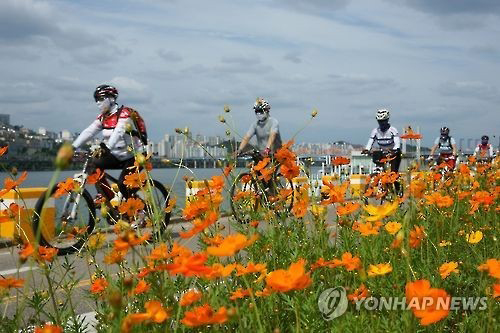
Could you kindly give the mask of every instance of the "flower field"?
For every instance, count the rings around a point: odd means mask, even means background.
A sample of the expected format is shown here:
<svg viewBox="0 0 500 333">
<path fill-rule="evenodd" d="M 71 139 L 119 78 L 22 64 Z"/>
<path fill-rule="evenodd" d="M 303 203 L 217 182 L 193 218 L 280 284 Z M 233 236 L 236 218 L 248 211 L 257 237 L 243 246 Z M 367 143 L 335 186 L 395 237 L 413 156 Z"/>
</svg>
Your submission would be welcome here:
<svg viewBox="0 0 500 333">
<path fill-rule="evenodd" d="M 361 332 L 427 332 L 442 331 L 465 332 L 498 332 L 500 325 L 500 254 L 498 242 L 498 225 L 500 185 L 499 158 L 489 164 L 482 164 L 472 159 L 458 166 L 454 172 L 443 175 L 437 171 L 419 171 L 417 167 L 405 176 L 382 175 L 383 182 L 390 185 L 398 180 L 404 183 L 404 195 L 384 201 L 351 197 L 348 183 L 324 182 L 321 197 L 310 197 L 307 184 L 294 189 L 280 188 L 266 192 L 254 190 L 238 191 L 232 199 L 250 207 L 250 223 L 239 223 L 232 218 L 221 217 L 220 207 L 237 175 L 228 165 L 190 200 L 181 213 L 190 226 L 177 235 L 167 234 L 160 238 L 151 236 L 147 229 L 130 229 L 130 222 L 142 204 L 132 197 L 120 205 L 123 218 L 114 226 L 115 238 L 105 241 L 110 237 L 98 232 L 88 236 L 88 242 L 78 257 L 87 260 L 90 284 L 81 297 L 91 304 L 96 313 L 98 332 L 203 332 L 207 331 L 274 332 Z M 25 243 L 19 251 L 20 259 L 40 267 L 47 280 L 47 290 L 28 290 L 26 280 L 0 277 L 1 296 L 17 295 L 17 309 L 15 315 L 2 318 L 0 330 L 11 332 L 34 324 L 36 332 L 84 332 L 82 324 L 76 320 L 74 306 L 65 302 L 58 304 L 57 288 L 64 291 L 64 299 L 70 299 L 78 290 L 79 281 L 72 272 L 72 256 L 58 256 L 55 250 Z M 290 180 L 299 175 L 299 167 L 289 145 L 284 145 L 273 157 L 249 166 L 250 176 L 246 181 L 257 180 L 259 188 L 272 188 L 273 173 Z M 330 316 L 335 300 L 317 303 L 327 289 L 342 287 L 348 302 L 345 312 L 334 319 Z M 383 297 L 405 299 L 396 309 L 368 305 Z M 146 168 L 129 179 L 129 187 L 140 186 L 150 177 Z M 5 179 L 5 191 L 18 188 L 26 176 Z M 459 297 L 477 301 L 477 307 L 451 304 Z M 8 207 L 9 214 L 18 214 L 22 207 Z M 61 192 L 72 186 L 65 182 L 60 185 Z M 29 310 L 32 322 L 23 314 Z M 292 204 L 290 212 L 283 208 Z"/>
</svg>

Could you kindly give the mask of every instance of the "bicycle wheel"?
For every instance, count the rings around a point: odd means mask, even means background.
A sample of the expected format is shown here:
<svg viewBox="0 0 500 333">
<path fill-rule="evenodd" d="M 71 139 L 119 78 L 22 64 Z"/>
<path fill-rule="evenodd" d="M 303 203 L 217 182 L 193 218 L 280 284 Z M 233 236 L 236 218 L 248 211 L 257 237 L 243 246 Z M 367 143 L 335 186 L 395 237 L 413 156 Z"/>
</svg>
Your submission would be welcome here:
<svg viewBox="0 0 500 333">
<path fill-rule="evenodd" d="M 163 233 L 170 221 L 171 213 L 165 210 L 169 204 L 169 193 L 165 187 L 157 180 L 152 180 L 133 195 L 143 200 L 145 208 L 139 211 L 135 219 L 135 224 L 140 227 L 152 228 L 154 233 Z"/>
<path fill-rule="evenodd" d="M 278 169 L 275 173 L 269 185 L 269 190 L 265 190 L 268 195 L 266 202 L 270 209 L 274 210 L 277 215 L 281 217 L 288 214 L 291 210 L 293 206 L 294 196 L 294 187 L 293 182 L 282 175 L 281 174 Z"/>
<path fill-rule="evenodd" d="M 56 194 L 57 186 L 46 192 L 37 200 L 33 217 L 33 231 L 40 245 L 58 249 L 58 255 L 64 255 L 76 252 L 83 246 L 87 238 L 92 232 L 95 226 L 95 207 L 92 198 L 87 190 L 80 193 L 72 191 L 67 191 L 61 194 Z"/>
<path fill-rule="evenodd" d="M 248 223 L 252 220 L 257 218 L 257 210 L 259 202 L 260 201 L 258 188 L 255 181 L 249 173 L 241 173 L 236 178 L 231 187 L 230 196 L 230 204 L 233 215 L 238 222 L 243 223 Z"/>
</svg>

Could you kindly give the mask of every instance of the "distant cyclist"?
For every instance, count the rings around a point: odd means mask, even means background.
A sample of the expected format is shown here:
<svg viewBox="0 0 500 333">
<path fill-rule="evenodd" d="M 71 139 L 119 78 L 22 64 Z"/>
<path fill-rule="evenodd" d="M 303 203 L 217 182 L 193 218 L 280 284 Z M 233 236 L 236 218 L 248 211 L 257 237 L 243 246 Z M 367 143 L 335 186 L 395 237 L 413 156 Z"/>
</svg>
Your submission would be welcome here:
<svg viewBox="0 0 500 333">
<path fill-rule="evenodd" d="M 450 131 L 449 127 L 442 127 L 440 130 L 440 137 L 436 138 L 434 145 L 431 149 L 429 159 L 433 159 L 434 154 L 437 149 L 439 149 L 439 153 L 438 164 L 445 162 L 452 170 L 455 168 L 457 152 L 455 139 L 449 135 Z"/>
<path fill-rule="evenodd" d="M 474 154 L 478 159 L 483 160 L 488 160 L 493 158 L 495 154 L 494 153 L 493 147 L 489 142 L 489 138 L 486 134 L 481 137 L 481 143 L 477 145 L 475 149 Z"/>
<path fill-rule="evenodd" d="M 129 125 L 135 128 L 137 123 L 131 117 L 132 109 L 122 106 L 120 108 L 116 102 L 118 95 L 118 91 L 115 87 L 108 85 L 100 85 L 95 89 L 94 98 L 100 113 L 95 120 L 85 129 L 81 133 L 75 140 L 72 145 L 77 149 L 101 132 L 103 139 L 101 145 L 101 154 L 93 160 L 94 167 L 102 170 L 111 169 L 121 169 L 122 171 L 119 177 L 119 183 L 120 191 L 126 196 L 128 192 L 123 183 L 124 177 L 132 171 L 126 168 L 134 165 L 134 152 L 128 147 L 134 147 L 136 153 L 143 153 L 143 144 L 138 136 L 126 133 L 126 129 Z M 104 191 L 112 197 L 113 195 L 104 176 L 99 183 Z M 138 133 L 135 129 L 132 133 Z M 146 128 L 142 122 L 142 127 Z"/>
<path fill-rule="evenodd" d="M 240 144 L 236 154 L 240 154 L 247 145 L 252 137 L 256 136 L 256 148 L 265 156 L 275 152 L 281 147 L 282 143 L 279 128 L 279 124 L 277 120 L 269 115 L 271 107 L 267 101 L 261 98 L 258 98 L 255 103 L 253 109 L 257 118 L 256 122 L 252 123 L 248 131 Z"/>
<path fill-rule="evenodd" d="M 372 155 L 374 163 L 379 167 L 383 167 L 383 163 L 381 160 L 388 157 L 390 158 L 391 171 L 398 172 L 401 161 L 401 141 L 397 129 L 389 124 L 390 112 L 386 109 L 378 109 L 376 115 L 376 119 L 379 125 L 379 126 L 373 129 L 367 144 L 365 148 L 362 152 L 363 154 L 367 154 L 375 148 Z"/>
</svg>

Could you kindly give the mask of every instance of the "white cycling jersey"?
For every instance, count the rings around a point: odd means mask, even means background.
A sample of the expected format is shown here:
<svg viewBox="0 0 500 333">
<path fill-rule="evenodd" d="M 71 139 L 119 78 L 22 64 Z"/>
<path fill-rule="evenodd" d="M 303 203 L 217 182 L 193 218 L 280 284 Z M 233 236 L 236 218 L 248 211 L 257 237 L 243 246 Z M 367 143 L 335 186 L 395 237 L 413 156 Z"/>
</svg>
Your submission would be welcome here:
<svg viewBox="0 0 500 333">
<path fill-rule="evenodd" d="M 401 142 L 398 131 L 395 127 L 391 126 L 389 129 L 384 132 L 381 131 L 379 127 L 373 129 L 371 133 L 370 137 L 366 146 L 366 150 L 371 150 L 375 143 L 375 147 L 381 150 L 386 151 L 395 149 L 399 149 L 401 146 Z"/>
<path fill-rule="evenodd" d="M 475 149 L 474 154 L 475 155 L 479 157 L 486 158 L 493 157 L 494 155 L 493 146 L 490 144 L 484 145 L 480 144 L 479 143 Z"/>
<path fill-rule="evenodd" d="M 143 151 L 143 146 L 139 139 L 126 133 L 126 127 L 129 123 L 134 129 L 135 127 L 133 121 L 125 111 L 119 115 L 115 114 L 120 110 L 116 104 L 106 116 L 101 115 L 84 130 L 80 134 L 73 143 L 73 147 L 78 148 L 87 142 L 102 131 L 103 141 L 110 150 L 110 151 L 118 160 L 123 161 L 133 157 L 133 152 L 128 152 L 128 147 L 133 145 L 137 153 Z"/>
</svg>

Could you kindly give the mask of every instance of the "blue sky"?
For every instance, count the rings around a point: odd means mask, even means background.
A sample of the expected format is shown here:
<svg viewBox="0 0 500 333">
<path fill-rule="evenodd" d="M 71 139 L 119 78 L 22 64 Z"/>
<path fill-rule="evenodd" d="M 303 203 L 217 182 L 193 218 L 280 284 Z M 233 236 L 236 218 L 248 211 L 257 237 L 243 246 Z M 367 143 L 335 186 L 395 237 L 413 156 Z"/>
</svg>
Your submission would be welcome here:
<svg viewBox="0 0 500 333">
<path fill-rule="evenodd" d="M 41 126 L 54 130 L 80 131 L 96 117 L 97 110 L 91 97 L 95 86 L 102 83 L 114 83 L 120 91 L 119 102 L 137 108 L 146 119 L 151 137 L 156 140 L 177 127 L 189 126 L 195 132 L 211 135 L 224 133 L 224 127 L 216 121 L 225 104 L 230 104 L 238 132 L 244 133 L 254 118 L 250 108 L 258 95 L 268 99 L 272 107 L 271 114 L 279 120 L 283 137 L 288 138 L 307 121 L 313 107 L 319 110 L 318 118 L 297 137 L 297 141 L 322 142 L 341 140 L 364 143 L 375 124 L 374 115 L 377 108 L 383 107 L 391 109 L 393 124 L 400 128 L 408 124 L 422 129 L 425 144 L 430 145 L 442 125 L 449 126 L 455 138 L 476 138 L 485 133 L 498 138 L 500 98 L 500 2 L 496 0 L 365 0 L 263 0 L 253 1 L 231 0 L 119 0 L 81 1 L 1 0 L 0 5 L 0 113 L 11 113 L 12 121 L 35 129 Z"/>
</svg>

